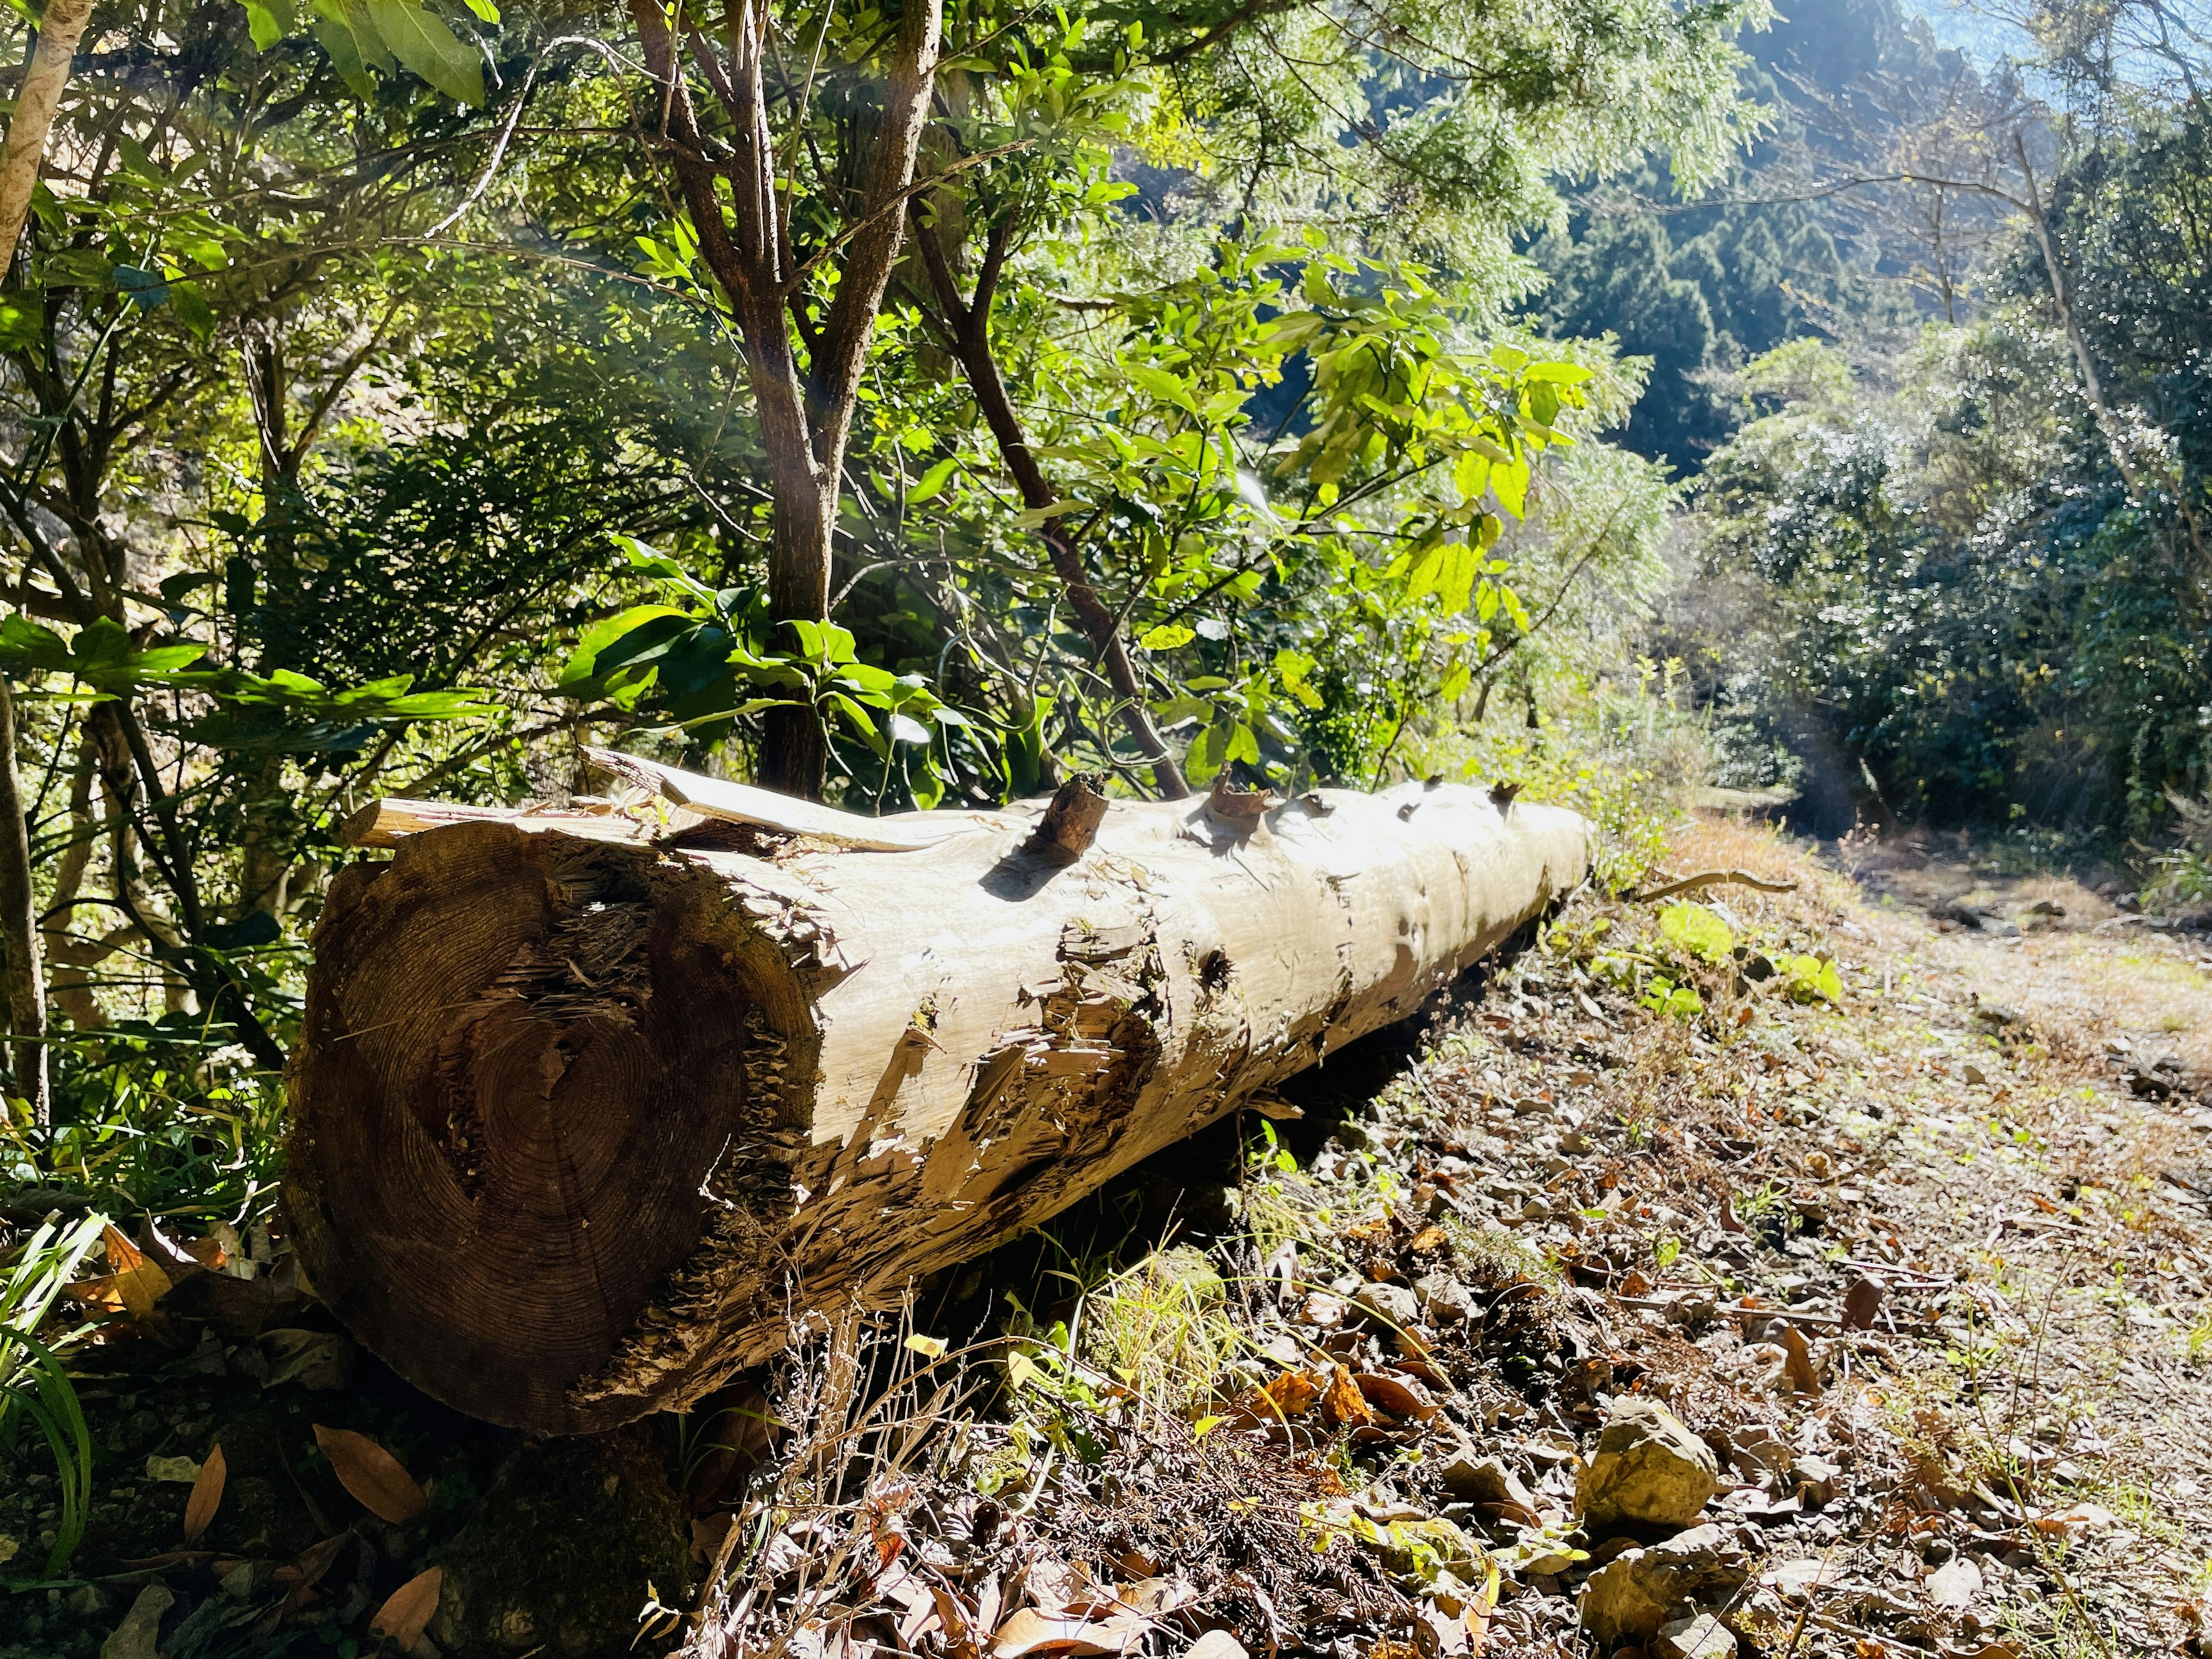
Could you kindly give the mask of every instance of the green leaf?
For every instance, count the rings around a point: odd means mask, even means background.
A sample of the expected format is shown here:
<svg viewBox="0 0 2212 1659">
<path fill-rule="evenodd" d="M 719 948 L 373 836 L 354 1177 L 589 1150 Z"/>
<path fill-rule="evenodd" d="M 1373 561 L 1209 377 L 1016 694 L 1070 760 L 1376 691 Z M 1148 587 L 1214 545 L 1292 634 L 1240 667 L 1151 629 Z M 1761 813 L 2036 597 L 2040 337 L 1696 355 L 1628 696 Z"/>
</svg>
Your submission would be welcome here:
<svg viewBox="0 0 2212 1659">
<path fill-rule="evenodd" d="M 194 335 L 204 343 L 210 338 L 216 325 L 216 319 L 211 308 L 193 283 L 186 282 L 171 284 L 169 292 L 175 314 Z"/>
<path fill-rule="evenodd" d="M 1173 404 L 1195 414 L 1198 408 L 1188 386 L 1180 377 L 1169 371 L 1142 364 L 1124 363 L 1124 371 L 1133 383 L 1158 400 Z"/>
<path fill-rule="evenodd" d="M 483 106 L 484 99 L 481 55 L 455 35 L 450 28 L 417 0 L 365 0 L 367 12 L 383 43 L 400 64 L 440 91 L 471 108 Z"/>
<path fill-rule="evenodd" d="M 248 19 L 250 34 L 257 52 L 266 52 L 280 40 L 294 32 L 296 27 L 296 15 L 291 0 L 240 0 Z"/>
<path fill-rule="evenodd" d="M 366 101 L 374 96 L 373 73 L 388 73 L 392 66 L 392 57 L 360 0 L 311 0 L 314 18 L 310 31 L 329 56 L 333 67 L 352 92 Z"/>
<path fill-rule="evenodd" d="M 28 351 L 36 349 L 43 342 L 43 307 L 40 295 L 33 290 L 24 290 L 0 295 L 0 350 Z"/>
<path fill-rule="evenodd" d="M 908 506 L 917 505 L 933 499 L 943 490 L 957 468 L 957 459 L 949 457 L 934 463 L 908 493 L 906 498 Z"/>
<path fill-rule="evenodd" d="M 597 673 L 597 660 L 609 647 L 651 622 L 669 617 L 690 622 L 688 613 L 665 605 L 645 605 L 630 608 L 588 629 L 559 675 L 556 689 L 568 696 L 588 695 L 585 688 Z"/>
<path fill-rule="evenodd" d="M 1708 963 L 1717 963 L 1726 958 L 1736 943 L 1733 931 L 1711 910 L 1700 903 L 1680 902 L 1667 906 L 1659 917 L 1662 933 L 1677 945 Z"/>
<path fill-rule="evenodd" d="M 1152 651 L 1173 650 L 1188 643 L 1197 636 L 1193 629 L 1177 623 L 1163 623 L 1152 628 L 1139 636 L 1138 642 L 1142 648 Z"/>
</svg>

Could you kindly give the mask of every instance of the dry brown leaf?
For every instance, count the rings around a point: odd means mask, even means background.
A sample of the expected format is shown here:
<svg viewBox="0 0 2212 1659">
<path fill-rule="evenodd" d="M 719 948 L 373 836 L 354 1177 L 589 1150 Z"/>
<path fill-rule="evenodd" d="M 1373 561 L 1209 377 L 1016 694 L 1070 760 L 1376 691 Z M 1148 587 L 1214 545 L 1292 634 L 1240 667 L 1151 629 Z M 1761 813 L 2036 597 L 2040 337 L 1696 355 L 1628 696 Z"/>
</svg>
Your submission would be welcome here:
<svg viewBox="0 0 2212 1659">
<path fill-rule="evenodd" d="M 1032 1655 L 1079 1656 L 1123 1653 L 1142 1635 L 1143 1626 L 1138 1621 L 1095 1620 L 1045 1613 L 1035 1608 L 1021 1608 L 1008 1617 L 994 1634 L 990 1650 L 993 1659 L 1021 1659 Z"/>
<path fill-rule="evenodd" d="M 1356 1376 L 1356 1385 L 1367 1403 L 1396 1417 L 1426 1421 L 1435 1417 L 1438 1407 L 1422 1388 L 1410 1381 L 1381 1373 L 1364 1372 Z"/>
<path fill-rule="evenodd" d="M 1880 1279 L 1864 1276 L 1855 1280 L 1846 1291 L 1842 1302 L 1842 1323 L 1846 1329 L 1868 1329 L 1871 1328 L 1886 1289 Z"/>
<path fill-rule="evenodd" d="M 1422 1254 L 1441 1248 L 1448 1241 L 1449 1236 L 1440 1226 L 1430 1225 L 1416 1234 L 1407 1247 L 1409 1253 Z"/>
<path fill-rule="evenodd" d="M 956 1594 L 943 1586 L 933 1586 L 931 1591 L 941 1627 L 951 1651 L 960 1659 L 974 1659 L 978 1651 L 978 1635 L 966 1611 Z"/>
<path fill-rule="evenodd" d="M 1308 1374 L 1301 1370 L 1286 1370 L 1263 1386 L 1261 1391 L 1284 1419 L 1296 1418 L 1310 1410 L 1320 1393 L 1320 1388 Z"/>
<path fill-rule="evenodd" d="M 104 1230 L 103 1239 L 111 1273 L 68 1287 L 70 1294 L 82 1300 L 126 1312 L 136 1320 L 151 1316 L 156 1303 L 172 1286 L 168 1273 L 111 1224 Z"/>
<path fill-rule="evenodd" d="M 311 1589 L 326 1575 L 354 1535 L 349 1529 L 318 1541 L 289 1564 L 277 1567 L 270 1577 L 276 1582 L 290 1587 L 296 1594 Z"/>
<path fill-rule="evenodd" d="M 1822 1386 L 1812 1363 L 1808 1341 L 1794 1324 L 1784 1322 L 1779 1327 L 1778 1340 L 1785 1352 L 1785 1370 L 1792 1388 L 1801 1395 L 1819 1395 Z"/>
<path fill-rule="evenodd" d="M 1375 1417 L 1350 1370 L 1340 1364 L 1322 1399 L 1322 1411 L 1324 1420 L 1332 1426 L 1347 1425 L 1360 1426 L 1371 1424 Z"/>
<path fill-rule="evenodd" d="M 424 1490 L 387 1450 L 363 1434 L 316 1425 L 313 1431 L 318 1442 L 345 1489 L 380 1519 L 401 1526 L 418 1519 L 428 1507 Z"/>
<path fill-rule="evenodd" d="M 421 1639 L 437 1607 L 442 1584 L 442 1567 L 433 1566 L 403 1585 L 384 1601 L 371 1621 L 370 1634 L 388 1636 L 403 1650 L 411 1650 Z"/>
<path fill-rule="evenodd" d="M 188 1499 L 184 1516 L 184 1540 L 188 1546 L 196 1545 L 218 1511 L 227 1478 L 227 1465 L 222 1448 L 218 1443 L 202 1465 Z"/>
</svg>

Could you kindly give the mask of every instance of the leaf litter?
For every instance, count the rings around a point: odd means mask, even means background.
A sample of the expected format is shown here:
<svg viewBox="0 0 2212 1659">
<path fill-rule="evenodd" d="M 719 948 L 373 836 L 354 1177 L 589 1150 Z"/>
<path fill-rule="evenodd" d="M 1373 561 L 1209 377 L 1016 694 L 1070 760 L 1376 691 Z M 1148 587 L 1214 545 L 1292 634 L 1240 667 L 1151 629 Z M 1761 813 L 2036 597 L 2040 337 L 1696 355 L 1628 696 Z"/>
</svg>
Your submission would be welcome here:
<svg viewBox="0 0 2212 1659">
<path fill-rule="evenodd" d="M 1061 1237 L 1052 1272 L 1025 1276 L 987 1260 L 889 1318 L 804 1316 L 785 1360 L 732 1386 L 653 1443 L 689 1515 L 672 1565 L 637 1574 L 619 1635 L 580 1649 L 844 1659 L 1007 1659 L 1093 1653 L 1403 1659 L 1564 1651 L 2021 1659 L 2044 1653 L 2197 1650 L 2212 1446 L 2206 1200 L 2189 1182 L 2212 1127 L 2191 1070 L 2097 1011 L 2110 979 L 2020 984 L 2018 940 L 1980 930 L 1933 931 L 1760 830 L 1705 824 L 1677 838 L 1678 868 L 1720 867 L 1791 891 L 1708 882 L 1649 906 L 1579 895 L 1436 1019 L 1354 1106 L 1253 1131 L 1206 1205 L 1180 1151 L 1185 1218 L 1139 1248 L 1091 1254 Z M 519 1453 L 500 1431 L 444 1420 L 356 1358 L 299 1281 L 283 1244 L 223 1228 L 173 1243 L 150 1224 L 105 1234 L 107 1273 L 73 1288 L 104 1325 L 88 1401 L 118 1436 L 173 1396 L 179 1427 L 146 1446 L 128 1522 L 96 1521 L 86 1569 L 166 1585 L 180 1598 L 158 1626 L 168 1659 L 280 1651 L 293 1632 L 379 1633 L 413 1653 L 491 1651 L 453 1621 L 454 1546 L 504 1518 L 488 1488 Z M 1604 1487 L 1650 1519 L 1583 1522 L 1595 1467 Z M 128 1602 L 96 1589 L 76 1592 L 97 1642 Z M 306 1531 L 255 1532 L 272 1479 Z"/>
</svg>

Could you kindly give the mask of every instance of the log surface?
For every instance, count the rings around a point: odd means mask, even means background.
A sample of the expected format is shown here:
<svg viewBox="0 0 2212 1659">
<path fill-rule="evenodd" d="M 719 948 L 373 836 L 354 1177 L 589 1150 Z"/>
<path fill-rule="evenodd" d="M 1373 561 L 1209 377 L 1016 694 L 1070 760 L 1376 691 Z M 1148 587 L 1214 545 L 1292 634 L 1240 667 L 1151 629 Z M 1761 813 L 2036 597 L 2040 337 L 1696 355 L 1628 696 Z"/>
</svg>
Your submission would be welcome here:
<svg viewBox="0 0 2212 1659">
<path fill-rule="evenodd" d="M 1584 877 L 1584 823 L 1562 810 L 1496 804 L 1475 788 L 1411 785 L 1377 797 L 1328 790 L 1242 818 L 1196 802 L 1113 803 L 1079 854 L 1031 836 L 1038 806 L 963 819 L 960 833 L 895 854 L 787 846 L 770 857 L 616 836 L 550 818 L 453 820 L 392 834 L 397 856 L 341 872 L 316 932 L 302 1045 L 295 1062 L 286 1209 L 316 1289 L 365 1344 L 422 1389 L 473 1415 L 546 1432 L 582 1432 L 690 1401 L 782 1344 L 791 1311 L 841 1303 L 890 1305 L 916 1278 L 985 1251 L 1342 1045 L 1400 1018 Z"/>
</svg>

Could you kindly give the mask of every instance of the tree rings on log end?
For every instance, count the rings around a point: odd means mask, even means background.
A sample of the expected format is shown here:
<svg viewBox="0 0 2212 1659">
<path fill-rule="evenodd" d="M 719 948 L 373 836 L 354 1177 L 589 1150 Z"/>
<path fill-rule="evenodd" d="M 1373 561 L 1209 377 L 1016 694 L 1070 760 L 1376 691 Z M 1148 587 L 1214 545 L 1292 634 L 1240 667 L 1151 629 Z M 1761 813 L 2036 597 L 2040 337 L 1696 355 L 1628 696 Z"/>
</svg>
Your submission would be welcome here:
<svg viewBox="0 0 2212 1659">
<path fill-rule="evenodd" d="M 353 866 L 335 881 L 318 929 L 301 1048 L 294 1067 L 287 1205 L 301 1261 L 319 1293 L 368 1346 L 422 1390 L 472 1414 L 514 1425 L 572 1432 L 609 1427 L 653 1404 L 609 1382 L 672 1274 L 708 1236 L 779 1231 L 791 1200 L 775 1152 L 806 1108 L 786 1090 L 787 1076 L 811 1077 L 816 1042 L 800 968 L 769 921 L 745 915 L 713 872 L 679 857 L 485 823 L 457 824 L 407 838 L 390 864 Z"/>
</svg>

